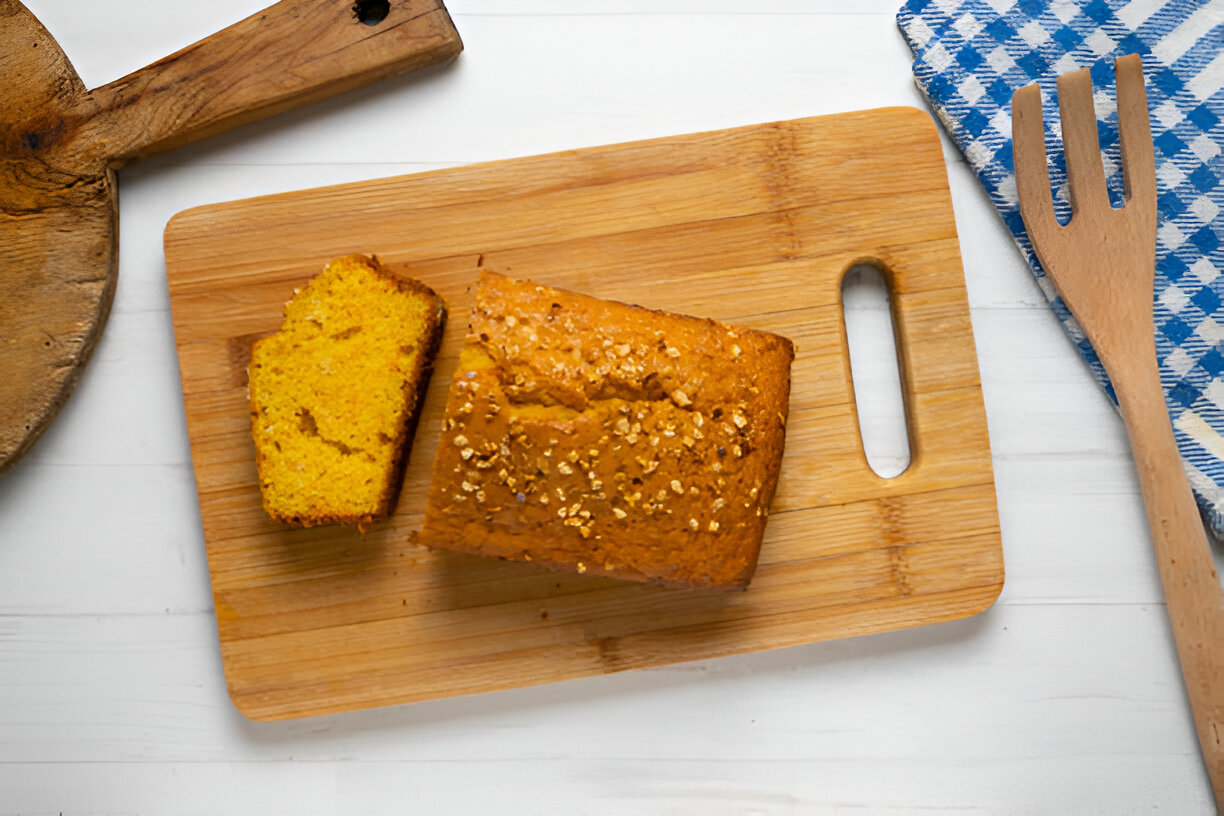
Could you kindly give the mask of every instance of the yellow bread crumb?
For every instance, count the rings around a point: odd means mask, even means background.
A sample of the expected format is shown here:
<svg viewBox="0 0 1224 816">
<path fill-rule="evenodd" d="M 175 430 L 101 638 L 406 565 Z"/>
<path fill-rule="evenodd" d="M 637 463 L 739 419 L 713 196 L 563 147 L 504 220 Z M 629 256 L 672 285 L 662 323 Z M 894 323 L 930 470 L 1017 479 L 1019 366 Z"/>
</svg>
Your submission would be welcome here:
<svg viewBox="0 0 1224 816">
<path fill-rule="evenodd" d="M 433 291 L 418 282 L 389 274 L 373 257 L 350 255 L 333 261 L 287 302 L 281 330 L 254 343 L 248 371 L 252 427 L 263 505 L 272 518 L 290 525 L 349 524 L 365 525 L 390 513 L 445 317 L 445 303 Z"/>
</svg>

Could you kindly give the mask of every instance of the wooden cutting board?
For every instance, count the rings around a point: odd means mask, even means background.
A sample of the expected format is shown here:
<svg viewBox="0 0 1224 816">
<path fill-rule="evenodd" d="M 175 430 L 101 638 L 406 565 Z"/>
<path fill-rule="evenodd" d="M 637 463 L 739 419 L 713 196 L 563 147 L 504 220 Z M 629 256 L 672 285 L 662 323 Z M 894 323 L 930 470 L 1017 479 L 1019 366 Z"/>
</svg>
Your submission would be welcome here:
<svg viewBox="0 0 1224 816">
<path fill-rule="evenodd" d="M 513 160 L 207 206 L 178 214 L 165 231 L 167 269 L 186 411 L 226 675 L 235 706 L 252 719 L 273 720 L 534 684 L 907 627 L 971 615 L 989 606 L 1001 591 L 1003 567 L 989 443 L 954 220 L 939 140 L 932 119 L 917 109 L 895 108 L 776 123 Z M 555 575 L 529 565 L 428 550 L 416 544 L 446 392 L 466 324 L 470 287 L 480 266 L 613 299 L 784 333 L 797 344 L 785 458 L 756 577 L 746 592 L 676 591 L 578 575 Z M 330 258 L 352 252 L 376 253 L 393 270 L 418 277 L 445 297 L 452 312 L 395 516 L 368 531 L 280 528 L 261 509 L 249 427 L 245 371 L 252 339 L 279 327 L 283 303 Z M 857 426 L 840 299 L 842 274 L 860 261 L 877 264 L 890 281 L 913 451 L 910 469 L 890 481 L 876 476 L 866 463 Z"/>
</svg>

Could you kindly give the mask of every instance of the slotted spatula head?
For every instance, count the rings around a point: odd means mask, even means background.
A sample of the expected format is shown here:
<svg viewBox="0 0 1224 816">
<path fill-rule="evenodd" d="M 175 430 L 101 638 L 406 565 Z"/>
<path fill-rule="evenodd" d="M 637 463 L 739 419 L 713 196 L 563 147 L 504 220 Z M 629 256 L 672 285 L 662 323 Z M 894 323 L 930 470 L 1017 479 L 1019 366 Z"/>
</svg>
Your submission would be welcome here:
<svg viewBox="0 0 1224 816">
<path fill-rule="evenodd" d="M 1058 95 L 1072 214 L 1065 227 L 1056 221 L 1046 158 L 1040 91 L 1036 83 L 1017 90 L 1012 100 L 1013 152 L 1018 199 L 1028 236 L 1045 272 L 1103 359 L 1125 337 L 1151 338 L 1157 207 L 1153 152 L 1141 60 L 1133 54 L 1115 61 L 1125 200 L 1124 206 L 1116 209 L 1110 206 L 1099 145 L 1090 71 L 1086 68 L 1058 77 Z"/>
</svg>

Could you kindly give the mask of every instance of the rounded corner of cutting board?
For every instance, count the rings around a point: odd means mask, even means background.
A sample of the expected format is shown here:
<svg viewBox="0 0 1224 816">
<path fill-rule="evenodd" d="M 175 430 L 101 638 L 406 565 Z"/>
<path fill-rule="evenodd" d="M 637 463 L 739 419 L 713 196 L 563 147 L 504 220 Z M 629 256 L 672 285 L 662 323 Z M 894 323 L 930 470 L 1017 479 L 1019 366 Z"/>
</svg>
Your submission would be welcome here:
<svg viewBox="0 0 1224 816">
<path fill-rule="evenodd" d="M 1000 597 L 1005 584 L 1005 577 L 1002 562 L 1000 558 L 1000 571 L 997 581 L 983 588 L 985 592 L 976 603 L 967 607 L 963 617 L 971 617 L 983 613 L 995 605 Z"/>
<path fill-rule="evenodd" d="M 929 110 L 915 105 L 895 105 L 815 116 L 805 119 L 791 120 L 797 123 L 846 122 L 844 121 L 880 119 L 895 121 L 897 124 L 905 127 L 929 131 L 930 135 L 938 139 L 939 131 L 937 123 Z"/>
<path fill-rule="evenodd" d="M 222 653 L 223 674 L 225 678 L 227 695 L 236 711 L 250 722 L 265 723 L 281 720 L 293 715 L 279 715 L 272 713 L 268 706 L 260 704 L 255 696 L 241 692 L 235 688 L 234 681 L 242 673 L 231 666 L 223 648 Z"/>
<path fill-rule="evenodd" d="M 228 695 L 231 702 L 237 712 L 248 721 L 258 723 L 268 723 L 278 721 L 285 718 L 270 715 L 262 708 L 251 703 L 245 696 L 237 695 L 231 686 L 227 686 Z M 226 671 L 226 676 L 230 678 L 230 672 Z"/>
<path fill-rule="evenodd" d="M 225 206 L 224 204 L 209 204 L 186 209 L 173 214 L 168 220 L 163 230 L 163 245 L 166 252 L 169 257 L 172 247 L 180 240 L 180 235 L 186 235 L 196 232 L 199 228 L 197 221 L 207 217 L 209 213 Z"/>
<path fill-rule="evenodd" d="M 995 605 L 1000 597 L 1005 584 L 1005 567 L 1002 550 L 1001 539 L 996 539 L 992 554 L 997 555 L 998 576 L 991 582 L 978 587 L 980 592 L 969 597 L 964 606 L 948 619 L 955 620 L 969 618 L 984 613 Z"/>
<path fill-rule="evenodd" d="M 929 110 L 913 105 L 904 105 L 900 106 L 892 106 L 881 109 L 899 118 L 909 120 L 913 125 L 925 128 L 929 127 L 934 134 L 938 136 L 938 129 L 935 121 Z"/>
<path fill-rule="evenodd" d="M 925 140 L 942 153 L 941 131 L 933 115 L 929 110 L 915 106 L 894 106 L 878 109 L 883 113 L 894 119 L 904 128 L 920 134 Z"/>
</svg>

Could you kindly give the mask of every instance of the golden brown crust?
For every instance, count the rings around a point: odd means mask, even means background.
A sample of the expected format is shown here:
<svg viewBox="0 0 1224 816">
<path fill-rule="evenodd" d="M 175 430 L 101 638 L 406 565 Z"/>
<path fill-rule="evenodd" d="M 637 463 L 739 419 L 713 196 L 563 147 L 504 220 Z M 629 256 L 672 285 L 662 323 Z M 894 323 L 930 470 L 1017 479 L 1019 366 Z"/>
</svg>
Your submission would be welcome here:
<svg viewBox="0 0 1224 816">
<path fill-rule="evenodd" d="M 754 570 L 783 449 L 793 346 L 785 337 L 593 298 L 487 272 L 480 279 L 469 332 L 449 397 L 443 433 L 435 463 L 422 540 L 433 546 L 542 564 L 558 569 L 675 586 L 736 588 L 746 586 Z"/>
<path fill-rule="evenodd" d="M 397 455 L 387 487 L 380 499 L 380 510 L 376 518 L 383 518 L 390 514 L 401 489 L 405 466 L 432 374 L 433 367 L 442 339 L 447 313 L 445 301 L 431 289 L 414 279 L 395 278 L 401 290 L 431 300 L 433 306 L 429 314 L 422 352 L 417 359 L 417 364 L 408 379 L 408 385 L 411 390 L 407 411 L 394 443 Z M 368 524 L 375 519 L 352 522 L 361 526 Z"/>
<path fill-rule="evenodd" d="M 361 529 L 389 515 L 393 509 L 402 484 L 404 466 L 419 417 L 445 324 L 446 308 L 444 300 L 426 285 L 414 279 L 400 277 L 386 270 L 375 255 L 352 254 L 332 261 L 328 267 L 337 264 L 358 264 L 392 285 L 402 294 L 418 298 L 429 304 L 420 343 L 422 347 L 405 379 L 408 399 L 402 414 L 398 419 L 395 436 L 391 444 L 394 452 L 381 481 L 382 486 L 373 512 L 357 514 L 322 512 L 311 514 L 286 514 L 269 501 L 268 492 L 262 492 L 262 503 L 269 516 L 279 523 L 294 527 L 310 527 L 328 525 L 355 525 Z M 254 389 L 250 389 L 249 400 L 253 430 L 263 424 L 262 409 Z M 256 436 L 256 472 L 264 473 L 264 448 Z M 252 358 L 257 358 L 259 345 L 271 339 L 270 335 L 259 340 L 253 345 Z M 288 313 L 288 302 L 285 307 L 286 317 Z"/>
</svg>

